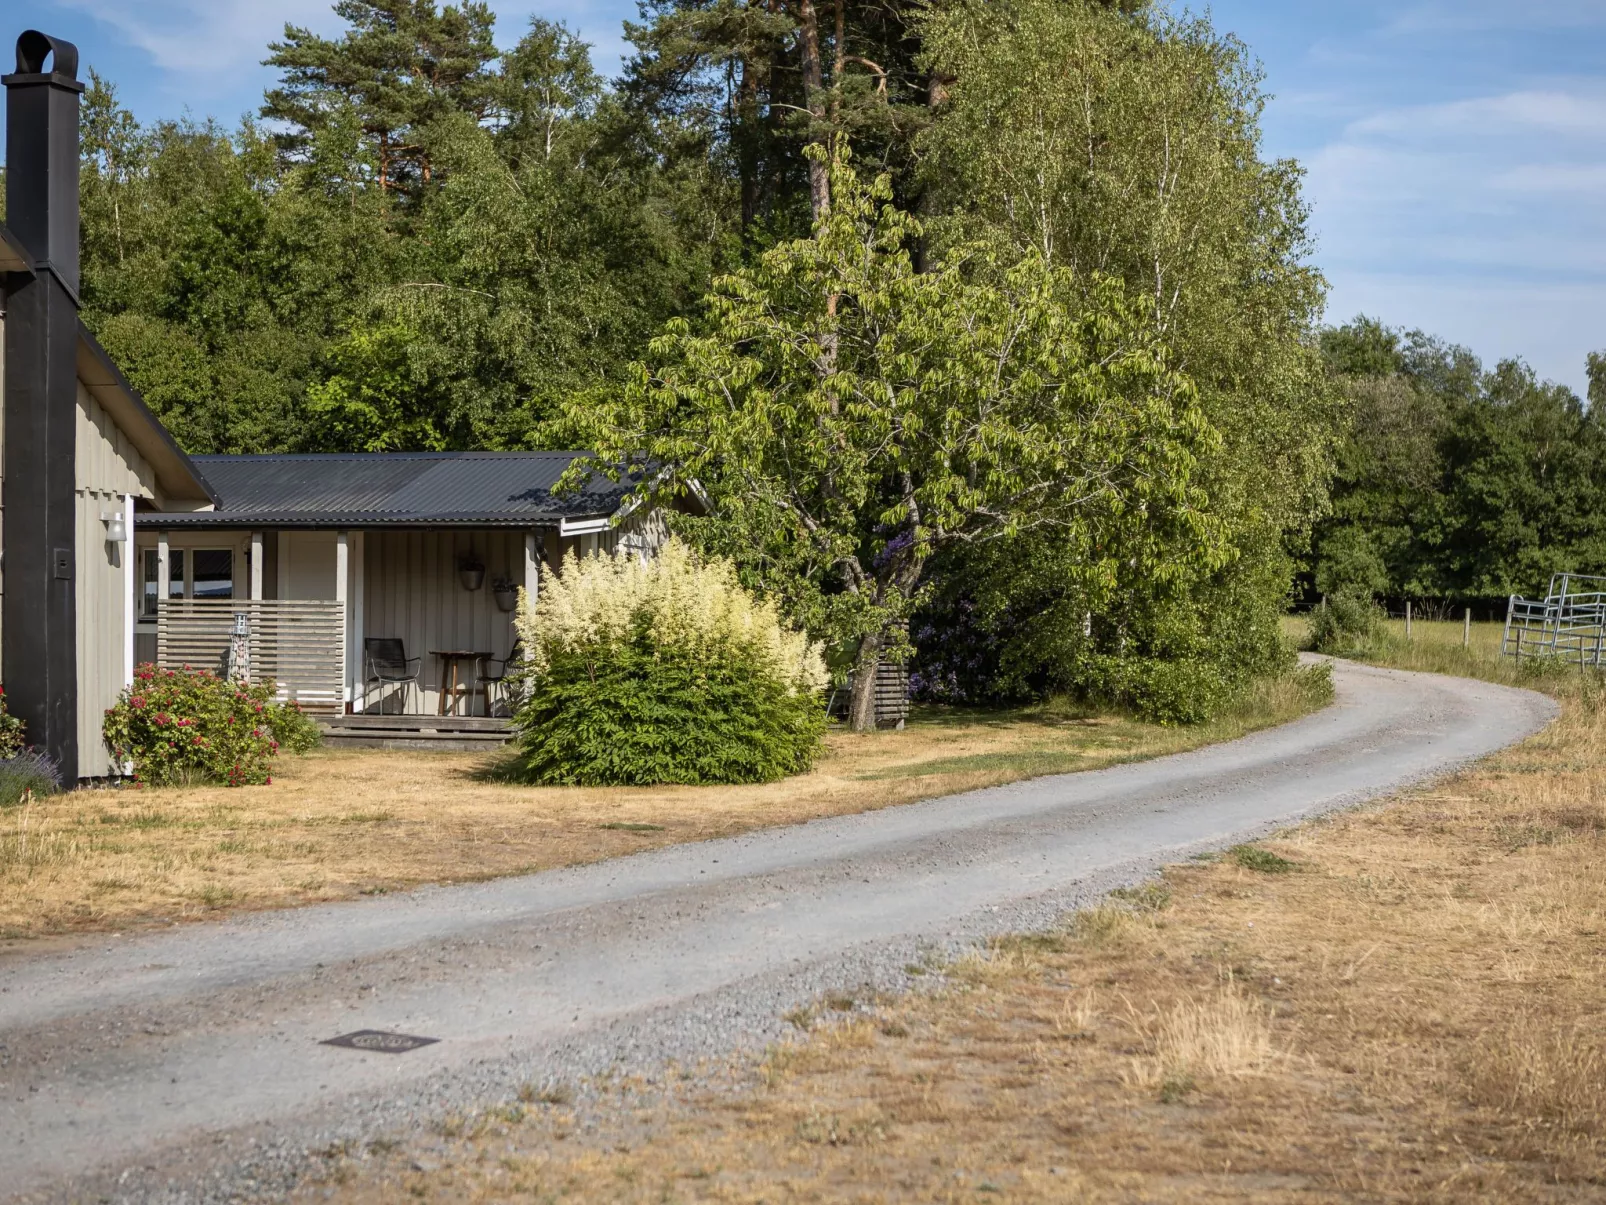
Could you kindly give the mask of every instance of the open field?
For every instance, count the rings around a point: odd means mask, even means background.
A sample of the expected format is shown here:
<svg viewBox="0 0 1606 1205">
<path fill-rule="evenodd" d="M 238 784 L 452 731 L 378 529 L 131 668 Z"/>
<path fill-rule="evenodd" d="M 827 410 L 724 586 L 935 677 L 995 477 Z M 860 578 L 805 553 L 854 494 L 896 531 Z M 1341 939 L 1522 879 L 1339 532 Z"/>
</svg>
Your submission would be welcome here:
<svg viewBox="0 0 1606 1205">
<path fill-rule="evenodd" d="M 427 883 L 481 879 L 603 859 L 654 847 L 886 806 L 1044 774 L 1091 768 L 1179 751 L 1294 718 L 1314 706 L 1312 694 L 1293 679 L 1264 684 L 1236 711 L 1200 729 L 1166 729 L 1117 716 L 1054 706 L 1005 712 L 919 711 L 905 732 L 830 733 L 827 753 L 813 772 L 787 781 L 750 787 L 609 789 L 529 787 L 508 782 L 486 755 L 326 750 L 281 764 L 270 787 L 78 791 L 0 812 L 0 935 L 14 938 L 206 916 L 228 908 L 279 907 L 391 891 Z"/>
<path fill-rule="evenodd" d="M 1308 825 L 1214 861 L 1173 867 L 1156 883 L 1073 918 L 1057 934 L 1009 940 L 948 969 L 934 994 L 887 1001 L 834 998 L 797 1017 L 798 1038 L 718 1087 L 669 1097 L 625 1084 L 533 1085 L 524 1100 L 448 1127 L 429 1150 L 328 1152 L 328 1179 L 308 1192 L 349 1201 L 1067 1201 L 1598 1201 L 1606 1187 L 1606 745 L 1606 709 L 1597 690 L 1573 678 L 1556 683 L 1564 716 L 1534 739 L 1430 788 Z M 1408 657 L 1450 656 L 1426 640 Z M 1507 672 L 1486 659 L 1482 674 Z"/>
<path fill-rule="evenodd" d="M 1476 622 L 1471 625 L 1469 647 L 1463 648 L 1463 622 L 1413 620 L 1411 638 L 1407 641 L 1404 620 L 1394 619 L 1383 622 L 1384 638 L 1367 661 L 1405 669 L 1473 677 L 1509 685 L 1540 686 L 1549 678 L 1536 672 L 1534 663 L 1526 660 L 1520 668 L 1516 662 L 1499 656 L 1504 623 Z M 1284 619 L 1284 635 L 1302 647 L 1308 640 L 1307 623 L 1303 616 L 1289 616 Z"/>
</svg>

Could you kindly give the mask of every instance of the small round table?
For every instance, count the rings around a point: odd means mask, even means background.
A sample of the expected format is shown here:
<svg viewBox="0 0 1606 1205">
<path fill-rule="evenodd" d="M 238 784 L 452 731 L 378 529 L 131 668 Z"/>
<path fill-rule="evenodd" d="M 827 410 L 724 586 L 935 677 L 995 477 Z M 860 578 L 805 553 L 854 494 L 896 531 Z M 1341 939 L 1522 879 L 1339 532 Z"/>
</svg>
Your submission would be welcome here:
<svg viewBox="0 0 1606 1205">
<path fill-rule="evenodd" d="M 438 715 L 461 715 L 459 701 L 465 693 L 472 696 L 473 688 L 460 685 L 459 666 L 466 661 L 476 664 L 493 656 L 492 652 L 457 650 L 431 650 L 431 654 L 441 660 L 441 685 L 438 709 Z"/>
</svg>

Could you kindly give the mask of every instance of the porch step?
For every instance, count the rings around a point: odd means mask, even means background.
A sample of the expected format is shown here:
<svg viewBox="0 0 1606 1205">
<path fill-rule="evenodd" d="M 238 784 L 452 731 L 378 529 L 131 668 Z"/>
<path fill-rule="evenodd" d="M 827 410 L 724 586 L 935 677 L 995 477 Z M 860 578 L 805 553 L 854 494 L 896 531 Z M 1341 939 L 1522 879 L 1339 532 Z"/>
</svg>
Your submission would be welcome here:
<svg viewBox="0 0 1606 1205">
<path fill-rule="evenodd" d="M 325 745 L 333 747 L 360 747 L 390 749 L 416 749 L 440 751 L 484 751 L 493 749 L 513 739 L 514 731 L 509 720 L 495 717 L 467 717 L 420 715 L 358 715 L 316 715 Z"/>
</svg>

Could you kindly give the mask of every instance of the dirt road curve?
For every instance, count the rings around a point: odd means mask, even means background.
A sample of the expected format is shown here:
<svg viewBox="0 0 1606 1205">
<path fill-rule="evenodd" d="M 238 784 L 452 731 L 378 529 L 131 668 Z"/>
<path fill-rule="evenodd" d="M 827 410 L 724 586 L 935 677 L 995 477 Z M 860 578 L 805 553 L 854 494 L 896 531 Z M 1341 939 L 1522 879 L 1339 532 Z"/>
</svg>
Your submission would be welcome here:
<svg viewBox="0 0 1606 1205">
<path fill-rule="evenodd" d="M 1539 695 L 1472 682 L 1338 665 L 1336 706 L 1283 728 L 1193 753 L 652 853 L 574 870 L 242 918 L 130 938 L 99 937 L 67 952 L 0 956 L 0 1198 L 42 1200 L 103 1194 L 114 1199 L 201 1200 L 266 1192 L 292 1174 L 309 1145 L 394 1131 L 534 1082 L 620 1065 L 647 1067 L 769 1039 L 783 1010 L 825 988 L 867 982 L 894 984 L 919 946 L 1048 922 L 1062 908 L 1186 853 L 1255 835 L 1297 818 L 1375 796 L 1519 740 L 1551 719 L 1555 705 Z M 319 1042 L 364 1027 L 431 1036 L 440 1042 L 406 1054 L 364 1053 Z"/>
</svg>

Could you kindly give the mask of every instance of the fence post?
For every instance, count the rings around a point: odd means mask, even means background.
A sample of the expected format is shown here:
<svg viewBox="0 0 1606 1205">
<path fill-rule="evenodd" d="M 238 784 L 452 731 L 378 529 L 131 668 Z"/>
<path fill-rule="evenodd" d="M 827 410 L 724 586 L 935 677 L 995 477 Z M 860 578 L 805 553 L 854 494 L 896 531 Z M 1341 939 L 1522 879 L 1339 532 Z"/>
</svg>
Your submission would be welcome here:
<svg viewBox="0 0 1606 1205">
<path fill-rule="evenodd" d="M 1471 610 L 1468 606 L 1464 612 L 1464 621 L 1463 646 L 1464 650 L 1469 650 L 1470 646 L 1470 634 Z"/>
<path fill-rule="evenodd" d="M 1405 635 L 1407 640 L 1411 639 L 1412 633 L 1412 603 L 1408 599 L 1405 604 Z"/>
</svg>

